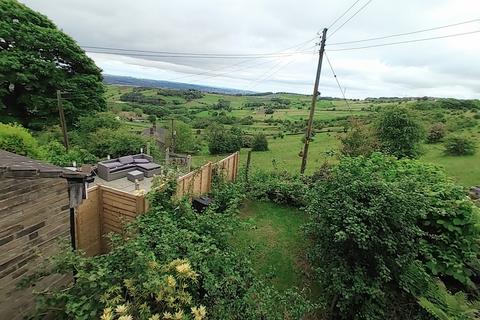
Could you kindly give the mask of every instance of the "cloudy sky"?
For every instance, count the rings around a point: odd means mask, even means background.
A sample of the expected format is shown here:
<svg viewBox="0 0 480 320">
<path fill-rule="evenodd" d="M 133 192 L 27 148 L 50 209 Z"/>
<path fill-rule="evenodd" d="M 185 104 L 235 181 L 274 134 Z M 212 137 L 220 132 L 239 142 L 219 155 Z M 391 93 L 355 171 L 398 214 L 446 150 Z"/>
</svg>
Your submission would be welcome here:
<svg viewBox="0 0 480 320">
<path fill-rule="evenodd" d="M 137 0 L 21 0 L 26 5 L 46 15 L 82 46 L 118 48 L 144 51 L 202 53 L 240 55 L 280 53 L 274 56 L 228 58 L 146 57 L 149 53 L 112 55 L 112 53 L 88 53 L 107 74 L 112 74 L 260 91 L 311 93 L 316 67 L 315 38 L 320 30 L 328 26 L 356 1 L 352 0 L 202 0 Z M 457 34 L 480 30 L 480 0 L 373 0 L 352 19 L 336 32 L 339 26 L 369 1 L 359 0 L 355 7 L 330 29 L 327 38 L 327 53 L 348 98 L 362 98 L 370 96 L 449 96 L 463 98 L 480 98 L 480 33 L 442 39 L 363 49 L 339 51 L 335 50 Z M 324 62 L 319 91 L 325 96 L 341 96 L 340 92 L 328 64 Z M 476 19 L 474 22 L 437 30 L 381 40 L 340 45 L 336 43 L 379 37 L 448 25 Z"/>
</svg>

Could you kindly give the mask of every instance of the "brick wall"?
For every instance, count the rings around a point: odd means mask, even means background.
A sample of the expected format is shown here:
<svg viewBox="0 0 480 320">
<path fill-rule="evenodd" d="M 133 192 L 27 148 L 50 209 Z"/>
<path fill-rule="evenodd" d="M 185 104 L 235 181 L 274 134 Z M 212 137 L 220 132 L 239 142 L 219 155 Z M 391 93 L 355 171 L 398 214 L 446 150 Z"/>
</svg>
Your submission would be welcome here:
<svg viewBox="0 0 480 320">
<path fill-rule="evenodd" d="M 0 180 L 0 319 L 21 319 L 33 306 L 32 289 L 17 289 L 17 283 L 26 276 L 37 270 L 41 260 L 58 252 L 59 248 L 59 241 L 70 241 L 69 204 L 67 181 L 62 178 L 9 178 Z M 70 280 L 59 276 L 52 276 L 42 280 L 34 289 L 38 290 L 63 283 Z"/>
</svg>

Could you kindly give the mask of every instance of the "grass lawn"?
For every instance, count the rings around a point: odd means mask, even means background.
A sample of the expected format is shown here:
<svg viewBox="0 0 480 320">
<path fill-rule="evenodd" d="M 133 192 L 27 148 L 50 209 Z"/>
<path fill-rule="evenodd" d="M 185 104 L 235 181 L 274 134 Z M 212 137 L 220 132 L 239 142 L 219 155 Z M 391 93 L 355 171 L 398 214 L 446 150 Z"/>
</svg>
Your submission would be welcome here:
<svg viewBox="0 0 480 320">
<path fill-rule="evenodd" d="M 247 202 L 242 208 L 240 216 L 246 223 L 244 228 L 237 230 L 232 237 L 231 242 L 239 251 L 249 256 L 253 263 L 255 270 L 260 277 L 273 285 L 280 290 L 284 290 L 294 286 L 310 288 L 312 282 L 307 277 L 308 267 L 305 256 L 305 249 L 306 243 L 301 228 L 306 218 L 305 213 L 293 208 L 282 206 L 268 202 Z M 317 288 L 311 288 L 313 294 Z"/>
<path fill-rule="evenodd" d="M 436 144 L 434 145 L 425 145 L 424 150 L 426 151 L 419 160 L 432 163 L 441 167 L 447 172 L 447 174 L 459 184 L 468 187 L 476 185 L 480 185 L 480 152 L 478 152 L 474 155 L 468 156 L 448 156 L 443 154 L 444 148 L 442 144 Z"/>
</svg>

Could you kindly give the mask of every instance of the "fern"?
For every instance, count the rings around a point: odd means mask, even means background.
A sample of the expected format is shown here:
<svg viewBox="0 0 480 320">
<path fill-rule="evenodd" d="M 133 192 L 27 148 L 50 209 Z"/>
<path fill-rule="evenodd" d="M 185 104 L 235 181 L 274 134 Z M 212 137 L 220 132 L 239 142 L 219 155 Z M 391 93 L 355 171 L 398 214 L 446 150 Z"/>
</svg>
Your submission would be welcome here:
<svg viewBox="0 0 480 320">
<path fill-rule="evenodd" d="M 480 315 L 480 301 L 471 302 L 467 298 L 464 292 L 459 292 L 455 294 L 451 294 L 441 280 L 433 278 L 425 273 L 420 264 L 414 264 L 405 272 L 402 278 L 402 284 L 404 289 L 415 296 L 420 306 L 424 308 L 431 315 L 440 320 L 470 320 L 477 319 Z"/>
</svg>

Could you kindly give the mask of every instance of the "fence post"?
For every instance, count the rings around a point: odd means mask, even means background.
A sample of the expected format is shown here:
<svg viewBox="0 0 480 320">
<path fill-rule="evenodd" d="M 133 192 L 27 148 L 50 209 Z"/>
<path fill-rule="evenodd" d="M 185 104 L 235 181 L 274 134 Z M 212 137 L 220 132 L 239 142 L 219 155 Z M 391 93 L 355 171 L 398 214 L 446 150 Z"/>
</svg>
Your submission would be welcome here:
<svg viewBox="0 0 480 320">
<path fill-rule="evenodd" d="M 249 149 L 247 156 L 246 168 L 245 173 L 245 178 L 246 182 L 248 182 L 248 178 L 250 167 L 251 159 L 251 155 L 252 151 L 250 150 Z"/>
</svg>

